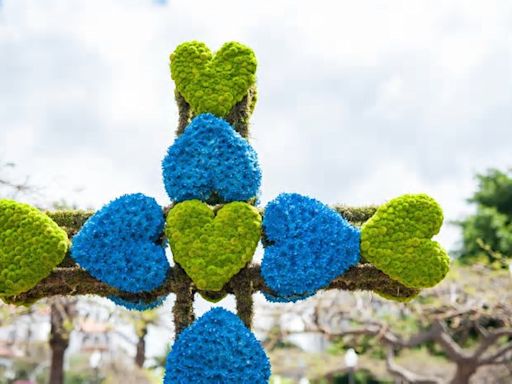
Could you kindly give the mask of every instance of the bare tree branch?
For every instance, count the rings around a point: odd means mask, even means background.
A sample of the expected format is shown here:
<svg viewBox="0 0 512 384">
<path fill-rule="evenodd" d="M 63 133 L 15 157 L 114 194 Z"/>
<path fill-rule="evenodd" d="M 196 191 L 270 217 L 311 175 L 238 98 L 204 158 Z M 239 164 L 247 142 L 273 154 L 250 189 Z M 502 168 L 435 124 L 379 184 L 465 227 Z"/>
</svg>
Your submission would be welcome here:
<svg viewBox="0 0 512 384">
<path fill-rule="evenodd" d="M 422 376 L 410 371 L 405 368 L 398 365 L 394 361 L 394 352 L 392 346 L 388 346 L 387 351 L 386 366 L 389 373 L 399 380 L 405 381 L 406 383 L 415 384 L 440 384 L 441 382 L 438 378 L 426 377 Z"/>
<path fill-rule="evenodd" d="M 437 330 L 435 338 L 434 338 L 443 349 L 450 359 L 456 362 L 465 360 L 470 359 L 472 354 L 468 352 L 463 350 L 454 340 L 450 335 L 445 323 L 440 321 L 441 320 L 437 320 L 432 324 L 432 328 Z"/>
<path fill-rule="evenodd" d="M 511 361 L 510 357 L 509 357 L 505 359 L 505 355 L 510 352 L 512 351 L 512 342 L 510 342 L 498 348 L 494 353 L 493 353 L 488 356 L 482 358 L 477 361 L 478 365 L 485 365 L 496 364 L 499 360 L 500 364 L 506 361 L 506 362 L 510 362 Z"/>
</svg>

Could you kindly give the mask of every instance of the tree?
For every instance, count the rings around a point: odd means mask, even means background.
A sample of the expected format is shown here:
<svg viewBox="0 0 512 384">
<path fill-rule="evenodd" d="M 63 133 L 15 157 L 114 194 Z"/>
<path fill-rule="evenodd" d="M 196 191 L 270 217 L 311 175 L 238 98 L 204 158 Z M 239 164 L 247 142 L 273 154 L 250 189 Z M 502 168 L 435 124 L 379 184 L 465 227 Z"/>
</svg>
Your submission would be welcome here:
<svg viewBox="0 0 512 384">
<path fill-rule="evenodd" d="M 4 162 L 0 161 L 0 198 L 15 198 L 21 195 L 26 194 L 24 195 L 34 194 L 36 190 L 29 182 L 29 178 L 25 177 L 23 180 L 19 180 L 11 174 L 11 171 L 16 168 L 16 164 L 11 162 Z"/>
<path fill-rule="evenodd" d="M 50 383 L 55 384 L 64 384 L 64 358 L 65 352 L 69 345 L 70 336 L 73 329 L 73 320 L 76 315 L 76 300 L 59 297 L 55 297 L 50 300 L 50 309 L 51 307 L 50 320 L 51 326 L 49 342 L 52 353 L 50 368 Z"/>
<path fill-rule="evenodd" d="M 477 175 L 478 187 L 476 191 L 468 201 L 476 206 L 476 213 L 456 223 L 462 228 L 463 236 L 461 248 L 457 251 L 460 262 L 471 263 L 477 261 L 482 261 L 508 267 L 508 259 L 512 254 L 512 170 L 504 172 L 496 169 L 491 169 L 485 173 Z"/>
<path fill-rule="evenodd" d="M 415 300 L 409 303 L 389 303 L 377 297 L 361 296 L 354 298 L 327 293 L 301 306 L 289 307 L 283 313 L 278 310 L 273 314 L 288 316 L 287 323 L 296 322 L 290 320 L 290 312 L 303 323 L 302 329 L 280 329 L 276 331 L 274 322 L 266 340 L 269 345 L 286 344 L 287 336 L 297 332 L 315 332 L 344 347 L 353 347 L 361 353 L 377 352 L 385 359 L 387 372 L 397 381 L 409 383 L 447 383 L 460 384 L 467 383 L 483 367 L 509 367 L 512 362 L 512 294 L 509 289 L 511 278 L 509 272 L 504 270 L 493 270 L 487 266 L 458 266 L 446 280 L 434 289 L 425 291 Z M 410 366 L 402 366 L 394 359 L 420 347 L 433 356 L 441 356 L 453 366 L 453 373 L 444 373 L 443 377 L 425 373 L 424 363 Z M 332 377 L 345 371 L 337 366 L 323 377 Z M 485 292 L 474 290 L 477 285 L 489 287 Z M 509 372 L 506 381 L 510 380 Z"/>
<path fill-rule="evenodd" d="M 64 383 L 64 358 L 65 352 L 69 344 L 70 335 L 73 328 L 73 319 L 76 314 L 76 299 L 68 299 L 64 297 L 57 297 L 50 300 L 50 326 L 49 344 L 51 351 L 51 355 L 49 379 L 51 384 L 60 384 Z M 13 163 L 9 162 L 0 162 L 0 197 L 16 198 L 22 195 L 28 196 L 36 194 L 36 188 L 29 183 L 29 177 L 26 177 L 21 181 L 9 172 L 17 166 Z M 52 205 L 54 209 L 58 209 L 71 208 L 71 206 L 64 201 L 53 203 Z"/>
<path fill-rule="evenodd" d="M 140 312 L 136 311 L 122 311 L 121 317 L 133 326 L 134 331 L 137 338 L 135 345 L 136 351 L 134 362 L 137 367 L 143 368 L 144 364 L 146 361 L 146 337 L 151 326 L 157 327 L 162 325 L 160 315 L 158 309 L 152 309 Z"/>
</svg>

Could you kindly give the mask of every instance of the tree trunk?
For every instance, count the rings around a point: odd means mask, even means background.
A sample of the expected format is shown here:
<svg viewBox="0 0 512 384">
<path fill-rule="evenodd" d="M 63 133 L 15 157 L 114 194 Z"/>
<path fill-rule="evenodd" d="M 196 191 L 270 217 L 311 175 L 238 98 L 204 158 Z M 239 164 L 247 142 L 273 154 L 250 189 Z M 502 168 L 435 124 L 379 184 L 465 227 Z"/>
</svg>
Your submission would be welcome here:
<svg viewBox="0 0 512 384">
<path fill-rule="evenodd" d="M 145 360 L 145 354 L 146 350 L 145 337 L 147 333 L 147 327 L 144 327 L 141 332 L 139 336 L 138 341 L 136 346 L 136 350 L 135 363 L 138 367 L 142 368 L 144 364 Z"/>
<path fill-rule="evenodd" d="M 64 298 L 57 298 L 51 301 L 51 312 L 50 316 L 51 326 L 49 343 L 52 354 L 51 357 L 50 371 L 49 384 L 64 384 L 64 360 L 65 352 L 69 345 L 70 329 L 66 327 L 66 321 L 71 321 L 74 314 L 75 301 L 70 301 Z"/>
<path fill-rule="evenodd" d="M 50 371 L 50 378 L 49 384 L 64 384 L 64 357 L 67 346 L 65 347 L 61 345 L 51 345 L 52 353 Z"/>
<path fill-rule="evenodd" d="M 474 361 L 466 361 L 462 362 L 457 362 L 457 367 L 456 372 L 450 384 L 465 384 L 469 383 L 470 378 L 476 371 L 478 367 Z"/>
</svg>

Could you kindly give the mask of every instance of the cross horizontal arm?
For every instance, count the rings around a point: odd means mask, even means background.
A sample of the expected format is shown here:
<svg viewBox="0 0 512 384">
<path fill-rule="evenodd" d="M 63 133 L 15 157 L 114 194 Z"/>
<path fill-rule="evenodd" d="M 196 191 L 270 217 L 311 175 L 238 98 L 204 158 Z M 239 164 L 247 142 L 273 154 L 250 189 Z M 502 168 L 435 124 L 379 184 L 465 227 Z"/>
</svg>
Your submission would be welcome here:
<svg viewBox="0 0 512 384">
<path fill-rule="evenodd" d="M 159 297 L 178 292 L 182 286 L 180 274 L 176 268 L 172 268 L 166 282 L 160 287 L 150 292 L 136 293 L 130 293 L 118 290 L 96 279 L 84 270 L 77 266 L 71 267 L 58 267 L 50 275 L 29 291 L 18 295 L 5 298 L 9 303 L 31 303 L 44 298 L 59 295 L 73 296 L 91 294 L 104 297 L 115 296 L 131 300 L 143 300 L 149 302 Z M 408 288 L 393 280 L 370 264 L 360 264 L 353 267 L 330 283 L 325 289 L 338 289 L 350 291 L 365 290 L 373 290 L 399 297 L 409 297 L 418 292 L 414 289 Z M 259 265 L 250 265 L 245 268 L 228 283 L 221 292 L 212 293 L 195 290 L 208 296 L 228 294 L 233 294 L 242 287 L 251 287 L 251 293 L 260 292 L 272 292 L 265 284 L 261 275 Z"/>
<path fill-rule="evenodd" d="M 226 285 L 221 292 L 202 292 L 196 289 L 180 268 L 173 267 L 170 272 L 165 283 L 160 287 L 150 292 L 136 293 L 129 293 L 121 291 L 92 277 L 89 273 L 82 269 L 68 256 L 51 274 L 32 289 L 19 295 L 8 297 L 5 301 L 16 303 L 31 303 L 46 297 L 61 295 L 84 295 L 91 294 L 105 297 L 114 295 L 125 299 L 151 301 L 159 297 L 173 293 L 177 295 L 184 285 L 191 287 L 192 292 L 199 292 L 211 297 L 227 294 L 237 294 L 242 288 L 246 293 L 265 292 L 272 292 L 266 286 L 260 273 L 260 266 L 252 264 L 248 266 L 235 276 Z M 397 297 L 409 297 L 415 295 L 418 291 L 406 287 L 390 278 L 370 264 L 363 263 L 353 267 L 330 283 L 325 289 L 338 289 L 351 291 L 362 290 L 376 291 Z M 66 230 L 70 238 L 77 233 L 85 222 L 94 213 L 90 211 L 69 210 L 65 211 L 46 212 L 56 223 Z M 376 212 L 376 207 L 353 208 L 344 206 L 334 206 L 333 208 L 354 225 L 359 225 L 369 219 Z"/>
</svg>

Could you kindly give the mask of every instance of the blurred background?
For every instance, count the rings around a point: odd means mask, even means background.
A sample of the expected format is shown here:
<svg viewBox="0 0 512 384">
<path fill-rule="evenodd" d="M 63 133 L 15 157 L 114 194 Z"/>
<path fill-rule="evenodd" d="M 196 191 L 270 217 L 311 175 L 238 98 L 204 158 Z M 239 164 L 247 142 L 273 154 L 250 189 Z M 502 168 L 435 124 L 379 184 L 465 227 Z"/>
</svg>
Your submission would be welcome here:
<svg viewBox="0 0 512 384">
<path fill-rule="evenodd" d="M 448 279 L 410 303 L 393 303 L 367 293 L 326 292 L 297 304 L 269 305 L 259 294 L 256 298 L 255 330 L 273 362 L 273 383 L 346 383 L 441 382 L 508 383 L 512 381 L 511 275 L 512 237 L 512 107 L 512 3 L 505 1 L 391 1 L 263 0 L 251 2 L 231 0 L 0 0 L 0 195 L 46 208 L 96 209 L 121 194 L 139 192 L 155 197 L 161 205 L 169 204 L 161 179 L 160 161 L 173 141 L 177 115 L 167 57 L 181 41 L 202 40 L 214 50 L 232 39 L 252 46 L 258 58 L 258 103 L 252 119 L 251 142 L 258 152 L 263 174 L 261 206 L 282 192 L 300 192 L 330 204 L 364 205 L 377 204 L 404 193 L 425 191 L 444 207 L 446 222 L 437 239 L 448 249 L 455 262 Z M 140 314 L 120 310 L 106 299 L 87 298 L 45 300 L 25 309 L 0 304 L 0 383 L 46 383 L 52 366 L 65 370 L 65 383 L 159 383 L 166 354 L 172 342 L 172 296 L 160 309 Z M 205 312 L 211 304 L 197 298 L 196 315 Z M 217 304 L 233 309 L 232 297 Z"/>
</svg>

